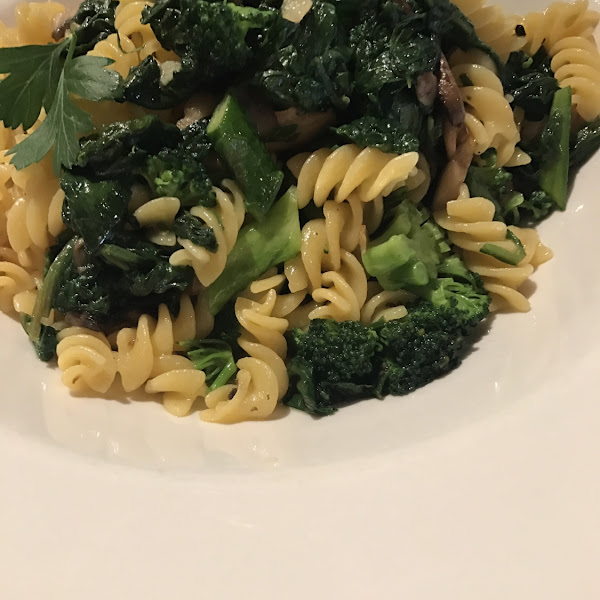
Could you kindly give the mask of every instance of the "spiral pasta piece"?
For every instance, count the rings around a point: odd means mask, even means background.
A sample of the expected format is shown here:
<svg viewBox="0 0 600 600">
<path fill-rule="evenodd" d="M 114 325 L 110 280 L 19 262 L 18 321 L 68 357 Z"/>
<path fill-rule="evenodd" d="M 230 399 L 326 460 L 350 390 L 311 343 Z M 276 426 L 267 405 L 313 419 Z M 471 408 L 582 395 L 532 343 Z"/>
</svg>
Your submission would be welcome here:
<svg viewBox="0 0 600 600">
<path fill-rule="evenodd" d="M 228 192 L 213 186 L 217 199 L 217 207 L 214 209 L 198 206 L 191 209 L 191 214 L 200 219 L 213 229 L 219 247 L 214 253 L 196 245 L 191 240 L 179 239 L 182 249 L 172 254 L 170 260 L 171 264 L 178 266 L 192 266 L 197 277 L 202 285 L 207 286 L 214 282 L 224 269 L 229 254 L 235 244 L 240 229 L 245 217 L 244 198 L 238 186 L 232 180 L 223 180 L 222 185 Z"/>
<path fill-rule="evenodd" d="M 510 53 L 522 49 L 525 44 L 525 39 L 514 31 L 520 17 L 514 16 L 506 16 L 500 7 L 486 4 L 485 0 L 452 0 L 454 4 L 465 14 L 474 25 L 477 35 L 497 53 L 503 62 L 507 61 Z"/>
<path fill-rule="evenodd" d="M 18 4 L 15 9 L 15 37 L 10 45 L 20 46 L 22 45 L 54 43 L 53 33 L 56 27 L 56 24 L 61 15 L 66 14 L 65 6 L 56 2 L 31 2 Z"/>
<path fill-rule="evenodd" d="M 174 320 L 165 305 L 159 305 L 158 316 L 156 320 L 148 315 L 143 315 L 139 318 L 137 328 L 122 328 L 118 333 L 116 338 L 118 371 L 125 391 L 129 392 L 139 388 L 152 376 L 156 361 L 160 361 L 162 357 L 172 355 L 178 342 L 188 339 L 193 339 L 196 335 L 196 313 L 189 296 L 183 295 L 181 299 L 179 314 Z"/>
<path fill-rule="evenodd" d="M 207 407 L 200 415 L 203 420 L 212 422 L 229 423 L 266 418 L 274 411 L 278 401 L 286 392 L 289 384 L 287 370 L 284 361 L 287 351 L 287 344 L 284 334 L 288 327 L 288 321 L 284 318 L 272 315 L 277 303 L 277 292 L 271 287 L 260 301 L 245 297 L 237 297 L 235 308 L 236 316 L 243 332 L 237 342 L 249 356 L 239 360 L 237 364 L 239 368 L 236 385 L 227 385 L 210 392 L 205 399 Z M 282 280 L 271 278 L 270 285 L 278 285 Z"/>
<path fill-rule="evenodd" d="M 487 66 L 479 62 L 477 53 L 457 53 L 451 58 L 452 72 L 459 86 L 466 111 L 465 122 L 474 142 L 474 154 L 481 154 L 490 148 L 496 148 L 498 166 L 516 166 L 513 157 L 520 157 L 519 162 L 523 165 L 522 152 L 516 147 L 521 137 L 510 105 L 504 96 L 503 86 L 497 75 Z"/>
<path fill-rule="evenodd" d="M 550 52 L 551 48 L 566 37 L 580 37 L 592 41 L 595 29 L 600 21 L 600 13 L 589 9 L 589 4 L 587 0 L 578 0 L 574 2 L 553 2 L 544 12 L 532 12 L 519 19 L 519 25 L 523 26 L 525 44 L 523 49 L 532 56 L 543 46 Z"/>
<path fill-rule="evenodd" d="M 36 288 L 34 277 L 22 267 L 9 261 L 0 261 L 0 309 L 2 312 L 9 313 L 13 312 L 14 308 L 13 302 L 16 295 Z"/>
<path fill-rule="evenodd" d="M 127 77 L 131 68 L 136 66 L 149 56 L 153 56 L 161 63 L 170 60 L 179 60 L 174 53 L 164 50 L 157 39 L 150 25 L 141 23 L 142 11 L 151 4 L 143 0 L 120 0 L 115 12 L 115 27 L 117 32 L 100 41 L 88 54 L 95 56 L 100 56 L 112 59 L 114 62 L 108 67 L 118 72 L 123 78 Z"/>
<path fill-rule="evenodd" d="M 503 222 L 493 221 L 495 208 L 492 202 L 482 197 L 470 197 L 467 186 L 463 185 L 458 199 L 449 202 L 444 210 L 436 211 L 434 217 L 439 226 L 447 231 L 452 244 L 458 248 L 467 267 L 481 277 L 484 286 L 492 298 L 491 310 L 501 310 L 505 309 L 525 312 L 530 309 L 530 303 L 519 289 L 533 272 L 535 268 L 552 257 L 552 251 L 542 244 L 536 231 L 529 228 L 524 229 L 512 226 L 508 227 Z M 525 251 L 525 257 L 515 266 L 500 261 L 480 251 L 487 242 L 509 250 L 515 249 L 513 243 L 507 239 L 507 230 L 511 231 L 521 242 Z"/>
<path fill-rule="evenodd" d="M 121 39 L 118 34 L 111 34 L 106 38 L 98 42 L 93 49 L 88 52 L 88 55 L 108 58 L 113 61 L 107 68 L 111 69 L 119 73 L 123 79 L 127 77 L 131 68 L 138 65 L 140 61 L 135 44 L 129 38 Z"/>
<path fill-rule="evenodd" d="M 413 295 L 403 290 L 384 290 L 376 281 L 368 282 L 368 298 L 363 307 L 360 314 L 360 320 L 362 324 L 367 325 L 381 320 L 388 321 L 402 318 L 408 314 L 405 304 L 414 299 Z"/>
<path fill-rule="evenodd" d="M 383 152 L 374 148 L 361 149 L 353 144 L 347 144 L 335 150 L 325 148 L 318 150 L 312 154 L 300 154 L 290 160 L 288 166 L 297 179 L 298 206 L 303 209 L 312 199 L 317 206 L 321 206 L 332 196 L 337 203 L 346 200 L 354 192 L 362 202 L 370 202 L 381 196 L 386 196 L 405 184 L 410 190 L 419 187 L 425 178 L 417 167 L 420 155 L 416 152 L 410 152 L 401 155 Z M 411 178 L 416 178 L 416 182 L 410 182 Z"/>
<path fill-rule="evenodd" d="M 543 12 L 531 12 L 520 20 L 525 33 L 526 44 L 525 49 L 532 56 L 543 46 L 552 59 L 551 67 L 561 87 L 571 86 L 573 94 L 572 102 L 583 121 L 591 121 L 600 116 L 600 55 L 594 37 L 594 32 L 600 20 L 600 12 L 589 9 L 588 0 L 579 0 L 573 3 L 565 2 L 556 2 Z"/>
<path fill-rule="evenodd" d="M 104 334 L 79 327 L 71 327 L 60 331 L 57 337 L 59 341 L 57 346 L 58 366 L 63 371 L 62 380 L 65 386 L 79 393 L 86 392 L 90 390 L 101 393 L 108 391 L 115 378 L 117 370 L 117 363 L 109 342 Z"/>
<path fill-rule="evenodd" d="M 570 86 L 572 91 L 572 103 L 581 117 L 585 121 L 592 121 L 600 115 L 600 53 L 595 43 L 582 37 L 565 37 L 551 47 L 549 53 L 552 57 L 551 67 L 561 87 Z"/>
</svg>

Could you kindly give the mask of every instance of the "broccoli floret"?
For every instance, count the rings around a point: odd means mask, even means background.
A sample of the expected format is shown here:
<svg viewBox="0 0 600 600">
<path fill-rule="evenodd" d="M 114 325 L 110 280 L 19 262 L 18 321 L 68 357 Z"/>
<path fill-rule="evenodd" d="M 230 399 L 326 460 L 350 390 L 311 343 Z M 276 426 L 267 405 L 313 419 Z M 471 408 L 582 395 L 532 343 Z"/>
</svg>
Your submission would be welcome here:
<svg viewBox="0 0 600 600">
<path fill-rule="evenodd" d="M 374 383 L 371 377 L 374 367 L 374 360 L 379 344 L 378 335 L 375 329 L 363 326 L 359 322 L 349 321 L 337 323 L 333 320 L 312 320 L 306 332 L 297 329 L 292 332 L 289 354 L 293 356 L 287 368 L 292 382 L 291 392 L 284 401 L 287 405 L 316 415 L 329 415 L 336 411 L 340 400 L 350 400 L 374 393 Z"/>
<path fill-rule="evenodd" d="M 445 241 L 443 234 L 434 222 L 428 220 L 427 211 L 417 209 L 409 200 L 405 200 L 394 209 L 391 224 L 372 244 L 363 254 L 363 264 L 370 275 L 376 277 L 384 289 L 389 290 L 404 289 L 408 287 L 426 285 L 437 277 L 437 266 L 441 261 L 442 254 L 450 249 Z"/>
<path fill-rule="evenodd" d="M 209 392 L 226 384 L 233 378 L 237 371 L 237 368 L 231 347 L 222 340 L 210 339 L 203 340 L 192 340 L 183 342 L 182 344 L 187 353 L 188 357 L 192 362 L 196 369 L 204 371 L 206 376 L 206 382 L 209 386 Z"/>
<path fill-rule="evenodd" d="M 460 310 L 446 306 L 436 307 L 425 301 L 421 301 L 409 310 L 408 315 L 402 319 L 390 321 L 383 326 L 380 333 L 384 356 L 379 370 L 376 392 L 380 397 L 388 394 L 403 395 L 409 393 L 429 383 L 457 366 L 460 362 L 460 352 L 465 344 L 465 338 L 460 321 Z"/>
<path fill-rule="evenodd" d="M 366 325 L 350 321 L 339 323 L 332 321 L 312 320 L 307 331 L 294 330 L 291 335 L 288 370 L 291 383 L 290 391 L 283 401 L 288 405 L 315 415 L 331 415 L 340 405 L 349 401 L 374 395 L 405 394 L 423 386 L 453 369 L 460 363 L 463 352 L 470 342 L 469 335 L 477 324 L 488 315 L 490 299 L 483 289 L 479 277 L 467 270 L 458 257 L 453 256 L 444 260 L 439 269 L 443 276 L 420 290 L 423 297 L 408 307 L 408 314 L 400 319 Z"/>
</svg>

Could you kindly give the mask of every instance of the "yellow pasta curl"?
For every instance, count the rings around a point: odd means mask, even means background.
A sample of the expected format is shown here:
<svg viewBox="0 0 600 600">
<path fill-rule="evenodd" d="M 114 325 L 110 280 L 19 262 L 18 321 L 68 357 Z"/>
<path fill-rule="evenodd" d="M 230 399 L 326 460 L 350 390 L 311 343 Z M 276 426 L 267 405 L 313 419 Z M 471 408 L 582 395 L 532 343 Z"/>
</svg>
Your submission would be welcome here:
<svg viewBox="0 0 600 600">
<path fill-rule="evenodd" d="M 57 346 L 58 366 L 63 371 L 62 380 L 65 386 L 80 393 L 90 390 L 104 394 L 111 386 L 115 378 L 117 370 L 117 363 L 109 342 L 104 334 L 79 327 L 70 327 L 59 332 L 58 337 L 59 342 Z"/>
<path fill-rule="evenodd" d="M 510 104 L 506 99 L 501 81 L 488 65 L 484 64 L 477 53 L 456 53 L 451 57 L 452 73 L 459 84 L 461 96 L 465 104 L 466 113 L 465 122 L 475 143 L 474 150 L 475 154 L 481 154 L 490 148 L 496 148 L 498 166 L 515 166 L 529 162 L 529 158 L 516 147 L 521 138 Z M 464 84 L 465 79 L 469 85 Z"/>
<path fill-rule="evenodd" d="M 207 286 L 214 282 L 224 269 L 228 255 L 235 244 L 238 234 L 245 218 L 244 198 L 238 186 L 232 180 L 224 180 L 222 184 L 225 190 L 215 187 L 213 189 L 217 197 L 217 207 L 213 209 L 201 206 L 194 207 L 190 211 L 192 215 L 198 218 L 213 229 L 218 246 L 216 252 L 210 252 L 204 248 L 196 245 L 190 240 L 182 239 L 178 240 L 182 248 L 171 255 L 170 262 L 175 266 L 192 266 L 197 277 L 202 285 Z"/>
<path fill-rule="evenodd" d="M 505 309 L 525 312 L 530 309 L 530 303 L 519 289 L 532 273 L 536 267 L 552 257 L 552 251 L 542 244 L 536 231 L 529 228 L 507 227 L 504 223 L 494 220 L 495 207 L 491 201 L 481 197 L 470 197 L 467 186 L 463 185 L 458 199 L 449 202 L 444 210 L 436 211 L 434 217 L 439 226 L 448 231 L 449 239 L 460 251 L 466 266 L 481 277 L 485 289 L 490 293 L 492 300 L 491 310 L 501 310 Z M 510 250 L 514 250 L 514 243 L 507 239 L 507 229 L 514 233 L 524 247 L 526 256 L 515 266 L 502 262 L 493 257 L 481 252 L 482 245 L 489 243 Z"/>
<path fill-rule="evenodd" d="M 452 0 L 455 5 L 466 15 L 473 24 L 479 37 L 497 52 L 502 61 L 507 61 L 510 53 L 521 49 L 525 44 L 525 39 L 521 36 L 516 35 L 515 28 L 518 22 L 519 16 L 506 16 L 501 7 L 487 4 L 484 0 Z"/>
<path fill-rule="evenodd" d="M 249 356 L 238 361 L 237 385 L 225 385 L 208 394 L 205 400 L 208 409 L 201 412 L 201 417 L 204 421 L 227 423 L 266 418 L 273 412 L 279 399 L 283 397 L 288 387 L 288 376 L 284 361 L 287 351 L 287 344 L 284 334 L 288 326 L 288 321 L 282 317 L 277 317 L 273 314 L 277 304 L 277 292 L 271 287 L 260 301 L 241 296 L 236 301 L 235 312 L 242 331 L 238 344 Z M 270 278 L 268 285 L 278 285 L 280 278 Z"/>
<path fill-rule="evenodd" d="M 0 261 L 0 310 L 6 313 L 10 313 L 14 311 L 13 300 L 16 294 L 35 289 L 35 279 L 22 267 L 9 261 Z"/>
<path fill-rule="evenodd" d="M 352 143 L 333 150 L 325 148 L 310 154 L 301 154 L 289 160 L 288 167 L 298 178 L 298 204 L 301 209 L 313 200 L 316 206 L 322 206 L 330 197 L 339 202 L 346 200 L 354 192 L 362 202 L 369 202 L 386 195 L 403 186 L 413 189 L 421 185 L 426 177 L 417 168 L 419 153 L 411 152 L 400 155 L 382 152 L 374 148 L 361 149 Z"/>
<path fill-rule="evenodd" d="M 532 12 L 522 18 L 520 24 L 524 27 L 526 43 L 525 50 L 532 56 L 543 46 L 552 59 L 551 66 L 561 87 L 571 86 L 573 94 L 572 102 L 583 121 L 591 121 L 600 116 L 600 55 L 594 37 L 594 31 L 600 20 L 600 12 L 589 9 L 588 0 L 579 0 L 573 3 L 563 2 L 554 2 L 545 12 Z"/>
<path fill-rule="evenodd" d="M 561 87 L 570 86 L 572 91 L 572 103 L 581 117 L 585 121 L 591 121 L 600 116 L 600 54 L 595 43 L 582 37 L 568 37 L 561 40 L 551 47 L 550 53 L 552 57 L 551 66 Z"/>
<path fill-rule="evenodd" d="M 525 30 L 525 45 L 523 49 L 532 56 L 543 46 L 549 51 L 555 44 L 568 37 L 581 37 L 588 40 L 593 40 L 594 31 L 600 20 L 600 13 L 589 9 L 588 0 L 578 0 L 574 2 L 554 2 L 544 12 L 532 12 L 519 19 L 519 23 Z"/>
</svg>

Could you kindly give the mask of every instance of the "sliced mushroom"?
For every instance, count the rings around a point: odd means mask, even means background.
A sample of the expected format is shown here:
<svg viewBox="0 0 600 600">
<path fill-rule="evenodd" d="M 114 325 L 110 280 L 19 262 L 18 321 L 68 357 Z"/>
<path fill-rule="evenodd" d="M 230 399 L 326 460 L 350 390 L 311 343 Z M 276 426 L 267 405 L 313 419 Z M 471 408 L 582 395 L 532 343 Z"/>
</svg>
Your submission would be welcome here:
<svg viewBox="0 0 600 600">
<path fill-rule="evenodd" d="M 184 105 L 184 115 L 177 123 L 177 127 L 182 130 L 196 122 L 207 117 L 211 116 L 219 101 L 219 95 L 208 92 L 203 92 L 190 98 Z"/>
<path fill-rule="evenodd" d="M 71 11 L 64 11 L 59 14 L 53 19 L 53 24 L 54 28 L 52 34 L 52 38 L 57 42 L 63 39 L 66 33 L 70 27 L 73 15 Z"/>
<path fill-rule="evenodd" d="M 434 196 L 433 206 L 434 210 L 439 210 L 444 209 L 448 201 L 455 200 L 458 196 L 460 191 L 460 187 L 465 181 L 469 167 L 472 161 L 474 152 L 474 139 L 464 124 L 459 127 L 454 127 L 445 125 L 445 137 L 446 147 L 454 145 L 454 152 L 449 156 L 449 160 L 439 180 L 437 188 Z M 446 139 L 446 131 L 448 135 L 451 139 Z"/>
<path fill-rule="evenodd" d="M 416 84 L 416 93 L 418 101 L 424 106 L 429 108 L 429 107 L 433 106 L 438 94 L 438 80 L 436 76 L 433 72 L 425 72 L 418 76 Z"/>
<path fill-rule="evenodd" d="M 465 118 L 465 109 L 461 94 L 446 57 L 443 54 L 440 60 L 438 91 L 444 108 L 449 120 L 452 125 L 456 126 L 463 125 Z"/>
<path fill-rule="evenodd" d="M 267 144 L 270 151 L 276 152 L 291 149 L 309 142 L 327 127 L 332 125 L 335 121 L 335 114 L 333 110 L 329 110 L 324 112 L 305 112 L 300 109 L 295 107 L 290 108 L 282 111 L 275 112 L 277 123 L 279 128 L 295 127 L 295 132 L 292 139 L 288 141 L 272 142 Z"/>
</svg>

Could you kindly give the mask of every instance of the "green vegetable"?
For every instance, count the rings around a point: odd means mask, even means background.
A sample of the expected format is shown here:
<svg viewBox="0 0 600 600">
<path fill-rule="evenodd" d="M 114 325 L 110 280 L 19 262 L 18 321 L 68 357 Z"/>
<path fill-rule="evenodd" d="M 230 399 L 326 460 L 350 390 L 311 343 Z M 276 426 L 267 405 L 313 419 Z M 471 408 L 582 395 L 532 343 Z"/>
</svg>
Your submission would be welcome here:
<svg viewBox="0 0 600 600">
<path fill-rule="evenodd" d="M 543 46 L 532 58 L 522 51 L 511 53 L 504 71 L 502 80 L 505 93 L 513 97 L 511 104 L 516 107 L 521 107 L 525 112 L 525 118 L 531 121 L 538 121 L 548 115 L 555 92 L 560 88 L 550 65 L 550 58 Z"/>
<path fill-rule="evenodd" d="M 68 227 L 82 238 L 88 251 L 94 253 L 105 242 L 110 239 L 128 213 L 128 205 L 131 194 L 130 188 L 118 181 L 102 181 L 93 182 L 81 176 L 65 172 L 61 180 L 61 186 L 66 195 L 63 206 L 63 220 Z"/>
<path fill-rule="evenodd" d="M 407 152 L 418 151 L 419 147 L 419 140 L 414 133 L 405 129 L 402 122 L 380 119 L 370 116 L 366 116 L 335 129 L 336 133 L 347 140 L 354 143 L 363 148 L 377 148 L 383 152 L 403 154 Z"/>
<path fill-rule="evenodd" d="M 355 55 L 355 64 L 354 77 L 357 90 L 367 94 L 380 92 L 383 87 L 391 84 L 398 89 L 413 86 L 421 73 L 434 71 L 440 58 L 441 50 L 438 39 L 428 30 L 423 16 L 405 11 L 402 6 L 393 2 L 386 2 L 382 10 L 374 11 L 350 31 L 350 43 Z"/>
<path fill-rule="evenodd" d="M 479 38 L 472 23 L 459 8 L 448 0 L 416 0 L 416 4 L 422 9 L 426 11 L 427 27 L 440 40 L 440 44 L 444 53 L 449 57 L 452 49 L 458 47 L 464 50 L 477 49 L 489 55 L 494 62 L 499 73 L 503 72 L 504 65 L 494 50 Z"/>
<path fill-rule="evenodd" d="M 258 277 L 272 267 L 278 265 L 299 254 L 301 243 L 301 235 L 296 193 L 296 188 L 292 187 L 273 206 L 262 221 L 249 224 L 242 228 L 235 245 L 228 257 L 224 271 L 207 289 L 210 310 L 213 315 L 218 313 L 226 303 Z"/>
<path fill-rule="evenodd" d="M 172 108 L 191 97 L 197 89 L 196 62 L 185 55 L 177 64 L 166 65 L 173 68 L 171 76 L 165 81 L 161 67 L 154 56 L 148 56 L 138 65 L 131 68 L 121 88 L 122 100 L 130 102 L 151 110 L 156 110 Z M 167 68 L 163 63 L 162 69 Z"/>
<path fill-rule="evenodd" d="M 246 208 L 255 218 L 261 219 L 266 215 L 276 198 L 283 180 L 283 172 L 277 169 L 255 129 L 248 120 L 237 100 L 228 94 L 215 110 L 206 130 L 208 136 L 218 154 L 223 157 L 244 193 Z"/>
<path fill-rule="evenodd" d="M 326 110 L 330 108 L 343 109 L 349 105 L 352 88 L 352 79 L 349 68 L 351 53 L 333 3 L 322 0 L 314 0 L 312 8 L 298 25 L 285 20 L 280 15 L 270 29 L 260 50 L 262 65 L 253 80 L 279 108 L 299 107 L 308 112 Z"/>
<path fill-rule="evenodd" d="M 153 57 L 148 57 L 139 65 L 131 69 L 123 88 L 123 98 L 150 109 L 156 109 L 173 107 L 190 96 L 201 86 L 229 83 L 236 75 L 247 70 L 254 59 L 253 51 L 263 37 L 275 17 L 274 11 L 257 9 L 228 2 L 209 0 L 160 0 L 143 10 L 142 23 L 150 25 L 163 48 L 174 51 L 180 58 L 180 63 L 170 77 L 163 79 L 160 67 Z"/>
<path fill-rule="evenodd" d="M 522 222 L 536 223 L 545 218 L 555 209 L 556 205 L 550 196 L 544 191 L 539 189 L 539 176 L 535 169 L 528 166 L 527 168 L 520 167 L 512 169 L 497 168 L 496 152 L 490 149 L 469 167 L 466 182 L 473 197 L 483 197 L 492 201 L 495 206 L 495 212 L 494 219 L 502 221 L 508 224 L 518 224 Z"/>
<path fill-rule="evenodd" d="M 476 275 L 470 273 L 459 259 L 454 256 L 445 260 L 440 269 L 445 275 L 422 290 L 424 298 L 408 306 L 408 315 L 400 319 L 364 326 L 357 322 L 341 322 L 312 320 L 306 331 L 292 330 L 288 351 L 288 369 L 291 385 L 283 403 L 315 415 L 329 415 L 350 401 L 376 394 L 381 397 L 387 394 L 403 395 L 425 385 L 458 366 L 466 349 L 472 342 L 469 336 L 473 329 L 488 313 L 490 300 Z"/>
<path fill-rule="evenodd" d="M 146 116 L 128 121 L 112 123 L 81 141 L 81 148 L 77 158 L 76 164 L 80 171 L 90 177 L 108 179 L 119 177 L 131 177 L 135 172 L 144 170 L 148 155 L 155 155 L 165 148 L 175 148 L 182 142 L 182 134 L 176 126 L 163 123 L 155 116 L 151 115 Z"/>
<path fill-rule="evenodd" d="M 441 261 L 442 253 L 449 250 L 438 227 L 431 221 L 427 221 L 428 214 L 418 209 L 408 200 L 404 200 L 394 211 L 391 224 L 372 244 L 362 255 L 363 263 L 367 272 L 372 276 L 376 277 L 384 289 L 389 290 L 405 289 L 417 286 L 424 286 L 437 277 L 437 266 Z"/>
<path fill-rule="evenodd" d="M 78 237 L 74 237 L 68 241 L 60 251 L 46 272 L 38 293 L 28 329 L 29 337 L 34 344 L 39 342 L 41 333 L 41 320 L 48 316 L 53 305 L 54 300 L 64 276 L 68 270 L 72 263 L 73 250 L 78 241 Z"/>
<path fill-rule="evenodd" d="M 115 11 L 118 4 L 118 0 L 83 0 L 70 21 L 69 26 L 70 31 L 76 35 L 76 44 L 75 55 L 78 56 L 86 53 L 94 47 L 97 43 L 106 38 L 111 34 L 116 32 L 114 23 L 115 15 Z"/>
<path fill-rule="evenodd" d="M 173 231 L 178 238 L 189 240 L 197 246 L 203 247 L 212 252 L 216 252 L 218 248 L 218 244 L 213 229 L 187 211 L 181 211 L 177 216 L 173 225 Z"/>
<path fill-rule="evenodd" d="M 491 256 L 504 263 L 516 266 L 525 258 L 526 254 L 525 250 L 520 240 L 511 230 L 507 230 L 506 239 L 513 243 L 515 250 L 510 250 L 505 247 L 490 243 L 486 243 L 481 247 L 480 252 Z"/>
<path fill-rule="evenodd" d="M 291 358 L 287 368 L 292 385 L 284 401 L 289 406 L 317 415 L 329 415 L 337 410 L 336 405 L 340 400 L 345 401 L 367 396 L 374 392 L 373 364 L 379 344 L 378 334 L 376 330 L 353 321 L 338 323 L 328 320 L 315 319 L 310 322 L 310 326 L 306 332 L 296 329 L 291 332 L 288 354 Z"/>
<path fill-rule="evenodd" d="M 78 136 L 92 129 L 92 122 L 88 114 L 76 106 L 70 99 L 71 93 L 92 101 L 114 98 L 119 82 L 119 75 L 115 72 L 104 68 L 113 61 L 101 57 L 85 56 L 73 57 L 76 45 L 76 35 L 58 44 L 0 49 L 0 73 L 10 74 L 0 82 L 0 118 L 8 127 L 15 128 L 21 124 L 26 131 L 37 121 L 43 107 L 48 115 L 36 130 L 8 152 L 13 155 L 11 162 L 19 169 L 39 161 L 54 147 L 53 158 L 53 169 L 58 176 L 62 165 L 69 167 L 75 162 L 79 149 Z"/>
<path fill-rule="evenodd" d="M 548 123 L 542 134 L 541 146 L 547 149 L 547 153 L 542 156 L 542 165 L 540 171 L 540 186 L 553 200 L 560 210 L 565 210 L 568 196 L 569 154 L 569 142 L 571 115 L 571 87 L 566 87 L 555 93 Z"/>
<path fill-rule="evenodd" d="M 582 129 L 578 130 L 571 140 L 570 151 L 570 169 L 572 174 L 583 165 L 600 147 L 600 117 L 594 121 L 585 125 Z"/>
<path fill-rule="evenodd" d="M 235 375 L 237 371 L 236 363 L 230 346 L 222 340 L 209 339 L 187 341 L 182 344 L 187 353 L 188 358 L 192 361 L 196 369 L 204 371 L 206 375 L 206 381 L 209 386 L 209 391 L 212 391 L 228 383 Z"/>
<path fill-rule="evenodd" d="M 40 360 L 45 362 L 49 362 L 56 356 L 57 336 L 57 332 L 53 327 L 42 325 L 38 339 L 32 342 L 37 355 Z M 21 314 L 21 324 L 26 333 L 29 333 L 29 329 L 31 321 L 31 317 L 25 314 Z"/>
</svg>

